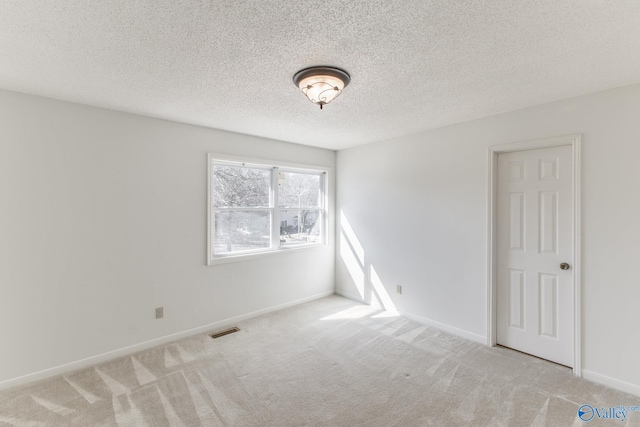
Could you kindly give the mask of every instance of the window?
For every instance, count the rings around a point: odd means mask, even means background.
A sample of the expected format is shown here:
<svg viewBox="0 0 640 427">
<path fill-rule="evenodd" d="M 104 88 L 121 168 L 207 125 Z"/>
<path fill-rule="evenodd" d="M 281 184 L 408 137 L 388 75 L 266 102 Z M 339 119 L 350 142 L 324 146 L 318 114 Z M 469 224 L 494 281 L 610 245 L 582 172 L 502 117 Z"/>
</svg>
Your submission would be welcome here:
<svg viewBox="0 0 640 427">
<path fill-rule="evenodd" d="M 209 262 L 221 258 L 299 247 L 325 244 L 325 171 L 309 170 L 218 160 L 210 156 L 210 173 L 209 192 L 210 196 L 209 217 Z"/>
</svg>

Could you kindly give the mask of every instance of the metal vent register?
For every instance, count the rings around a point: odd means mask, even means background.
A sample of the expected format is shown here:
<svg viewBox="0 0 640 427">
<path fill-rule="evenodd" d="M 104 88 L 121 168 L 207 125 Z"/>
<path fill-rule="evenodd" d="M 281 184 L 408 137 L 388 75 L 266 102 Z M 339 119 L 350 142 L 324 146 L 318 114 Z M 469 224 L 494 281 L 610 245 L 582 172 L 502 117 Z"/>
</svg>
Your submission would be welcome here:
<svg viewBox="0 0 640 427">
<path fill-rule="evenodd" d="M 228 329 L 213 333 L 209 335 L 212 339 L 220 338 L 220 337 L 234 333 L 239 331 L 241 330 L 237 327 L 233 327 Z"/>
</svg>

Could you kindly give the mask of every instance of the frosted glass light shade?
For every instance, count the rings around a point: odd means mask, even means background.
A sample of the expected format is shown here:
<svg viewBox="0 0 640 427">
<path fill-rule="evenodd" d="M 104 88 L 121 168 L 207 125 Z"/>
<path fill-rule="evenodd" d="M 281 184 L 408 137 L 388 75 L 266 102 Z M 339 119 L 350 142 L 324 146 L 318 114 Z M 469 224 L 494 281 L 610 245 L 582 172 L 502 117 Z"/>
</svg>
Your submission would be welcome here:
<svg viewBox="0 0 640 427">
<path fill-rule="evenodd" d="M 323 105 L 328 104 L 341 94 L 343 89 L 347 86 L 350 80 L 350 76 L 345 71 L 331 67 L 314 67 L 302 70 L 295 74 L 293 79 L 295 84 L 307 97 L 313 103 L 319 105 L 322 110 Z"/>
</svg>

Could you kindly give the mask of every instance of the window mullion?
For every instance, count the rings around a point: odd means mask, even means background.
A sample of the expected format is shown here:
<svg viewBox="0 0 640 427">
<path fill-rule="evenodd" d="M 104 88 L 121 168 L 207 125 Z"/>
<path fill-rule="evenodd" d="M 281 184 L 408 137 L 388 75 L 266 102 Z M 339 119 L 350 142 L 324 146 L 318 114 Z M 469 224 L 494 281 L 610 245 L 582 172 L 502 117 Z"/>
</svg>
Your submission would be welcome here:
<svg viewBox="0 0 640 427">
<path fill-rule="evenodd" d="M 272 248 L 276 249 L 280 247 L 280 212 L 278 204 L 279 196 L 279 182 L 278 167 L 272 167 L 271 186 L 272 188 L 271 193 L 272 201 L 271 199 L 272 213 L 271 236 Z"/>
<path fill-rule="evenodd" d="M 254 211 L 254 212 L 261 211 L 268 211 L 272 210 L 272 208 L 268 206 L 264 206 L 266 207 L 219 207 L 213 208 L 213 211 L 218 212 L 241 212 L 245 211 L 249 212 Z"/>
<path fill-rule="evenodd" d="M 281 208 L 284 210 L 305 210 L 309 211 L 318 210 L 322 210 L 322 206 L 321 206 L 315 205 L 317 206 L 282 206 Z"/>
</svg>

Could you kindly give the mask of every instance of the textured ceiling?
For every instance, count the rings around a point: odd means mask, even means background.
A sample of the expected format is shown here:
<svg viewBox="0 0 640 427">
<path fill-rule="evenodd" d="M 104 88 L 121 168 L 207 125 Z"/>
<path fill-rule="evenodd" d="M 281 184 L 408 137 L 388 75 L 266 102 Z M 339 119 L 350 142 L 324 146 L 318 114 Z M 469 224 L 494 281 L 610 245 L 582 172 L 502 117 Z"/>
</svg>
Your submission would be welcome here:
<svg viewBox="0 0 640 427">
<path fill-rule="evenodd" d="M 414 1 L 400 0 L 343 1 L 331 0 L 114 0 L 3 0 L 0 4 L 0 88 L 314 146 L 340 149 L 610 88 L 640 82 L 640 0 L 487 0 L 483 1 L 461 0 Z M 322 110 L 307 101 L 291 81 L 295 71 L 313 65 L 334 65 L 349 71 L 353 80 L 340 97 Z"/>
</svg>

